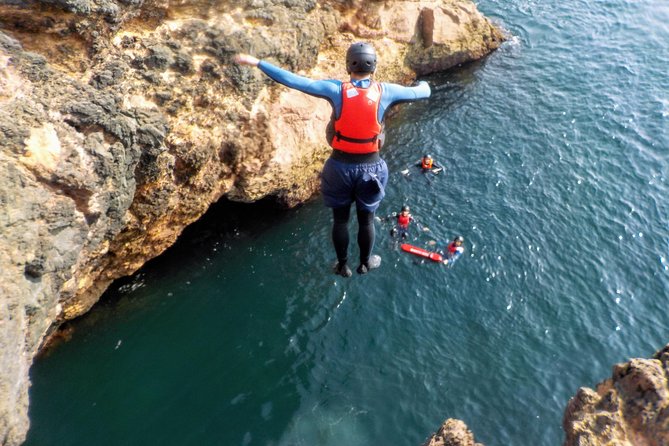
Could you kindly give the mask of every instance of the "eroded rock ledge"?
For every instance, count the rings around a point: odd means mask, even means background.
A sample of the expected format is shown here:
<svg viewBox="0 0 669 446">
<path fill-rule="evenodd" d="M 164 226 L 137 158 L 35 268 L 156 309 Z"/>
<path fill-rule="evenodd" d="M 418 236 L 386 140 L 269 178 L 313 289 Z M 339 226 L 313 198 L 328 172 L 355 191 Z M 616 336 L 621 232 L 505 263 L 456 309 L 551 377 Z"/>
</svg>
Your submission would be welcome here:
<svg viewBox="0 0 669 446">
<path fill-rule="evenodd" d="M 566 436 L 564 446 L 664 446 L 669 445 L 669 343 L 664 348 L 655 353 L 651 359 L 633 359 L 628 362 L 614 365 L 612 377 L 599 384 L 596 389 L 580 388 L 575 396 L 570 400 L 564 415 L 563 426 Z"/>
<path fill-rule="evenodd" d="M 466 0 L 414 1 L 286 0 L 7 0 L 0 5 L 0 253 L 0 444 L 19 444 L 28 428 L 27 409 L 28 371 L 33 358 L 49 332 L 61 322 L 85 314 L 114 279 L 130 274 L 171 245 L 185 226 L 202 216 L 210 204 L 221 198 L 249 202 L 270 196 L 290 207 L 309 198 L 318 188 L 318 174 L 328 152 L 323 136 L 329 113 L 328 104 L 273 84 L 256 71 L 237 66 L 229 61 L 236 52 L 248 52 L 311 76 L 340 78 L 345 72 L 341 55 L 350 42 L 361 40 L 373 41 L 381 57 L 377 79 L 401 82 L 483 56 L 500 45 L 503 35 Z"/>
<path fill-rule="evenodd" d="M 473 433 L 471 432 L 463 421 L 455 419 L 447 419 L 436 433 L 432 435 L 429 439 L 423 446 L 484 446 L 481 444 L 476 442 Z"/>
</svg>

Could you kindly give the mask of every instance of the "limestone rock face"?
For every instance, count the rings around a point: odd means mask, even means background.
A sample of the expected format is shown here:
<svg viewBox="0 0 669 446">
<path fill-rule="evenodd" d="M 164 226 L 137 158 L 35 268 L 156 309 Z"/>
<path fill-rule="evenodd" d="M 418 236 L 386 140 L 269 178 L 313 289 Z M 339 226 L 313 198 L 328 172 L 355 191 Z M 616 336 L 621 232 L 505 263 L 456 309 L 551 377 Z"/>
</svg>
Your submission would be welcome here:
<svg viewBox="0 0 669 446">
<path fill-rule="evenodd" d="M 345 78 L 343 54 L 351 42 L 363 40 L 373 42 L 380 56 L 377 80 L 401 82 L 477 58 L 498 47 L 504 37 L 466 0 L 418 1 L 280 0 L 11 0 L 0 2 L 0 331 L 0 444 L 19 444 L 28 427 L 27 410 L 28 370 L 34 356 L 55 326 L 88 311 L 112 281 L 133 272 L 174 243 L 183 228 L 201 216 L 209 205 L 222 197 L 247 203 L 269 196 L 290 207 L 308 199 L 318 190 L 318 174 L 329 152 L 323 135 L 330 115 L 330 104 L 275 84 L 258 71 L 231 63 L 232 55 L 244 51 L 314 78 Z"/>
<path fill-rule="evenodd" d="M 612 378 L 599 384 L 596 391 L 585 388 L 579 389 L 577 395 L 570 400 L 563 419 L 563 427 L 566 433 L 565 446 L 665 446 L 669 444 L 669 344 L 654 354 L 653 359 L 633 359 L 628 362 L 614 366 Z"/>
<path fill-rule="evenodd" d="M 481 444 L 475 442 L 474 436 L 463 421 L 455 419 L 447 419 L 440 428 L 423 446 L 482 446 Z"/>
<path fill-rule="evenodd" d="M 96 269 L 96 260 L 109 253 L 110 242 L 125 228 L 127 214 L 135 192 L 135 169 L 141 153 L 140 128 L 151 116 L 138 118 L 124 111 L 113 97 L 51 69 L 43 57 L 22 51 L 18 43 L 4 34 L 0 34 L 0 169 L 0 305 L 0 410 L 0 437 L 12 445 L 25 434 L 27 401 L 25 392 L 31 358 L 52 323 L 65 315 L 63 305 L 91 286 L 88 271 Z M 160 122 L 160 115 L 154 115 L 155 122 Z"/>
</svg>

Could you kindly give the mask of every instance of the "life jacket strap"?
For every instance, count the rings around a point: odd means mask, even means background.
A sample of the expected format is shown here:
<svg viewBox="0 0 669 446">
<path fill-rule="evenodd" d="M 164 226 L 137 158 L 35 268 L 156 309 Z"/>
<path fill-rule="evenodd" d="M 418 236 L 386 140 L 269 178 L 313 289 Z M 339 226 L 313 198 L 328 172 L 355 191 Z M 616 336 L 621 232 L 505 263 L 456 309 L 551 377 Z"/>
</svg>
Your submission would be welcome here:
<svg viewBox="0 0 669 446">
<path fill-rule="evenodd" d="M 338 140 L 342 140 L 347 142 L 358 143 L 362 144 L 376 142 L 378 138 L 378 135 L 373 136 L 375 137 L 364 139 L 354 138 L 348 137 L 340 133 L 340 131 L 336 131 L 335 136 Z"/>
</svg>

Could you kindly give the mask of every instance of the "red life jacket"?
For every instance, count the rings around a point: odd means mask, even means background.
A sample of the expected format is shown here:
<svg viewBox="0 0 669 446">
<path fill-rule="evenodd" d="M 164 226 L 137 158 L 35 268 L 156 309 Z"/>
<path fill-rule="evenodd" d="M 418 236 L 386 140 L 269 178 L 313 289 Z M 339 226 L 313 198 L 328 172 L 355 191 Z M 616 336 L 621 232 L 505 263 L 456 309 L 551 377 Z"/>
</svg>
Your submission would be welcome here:
<svg viewBox="0 0 669 446">
<path fill-rule="evenodd" d="M 378 151 L 380 147 L 379 137 L 383 130 L 383 126 L 378 121 L 378 113 L 382 89 L 379 83 L 371 81 L 369 88 L 357 88 L 350 82 L 343 82 L 342 87 L 342 109 L 339 118 L 334 121 L 334 135 L 330 143 L 333 148 L 349 153 L 360 154 L 370 153 Z"/>
<path fill-rule="evenodd" d="M 455 242 L 453 242 L 449 244 L 447 249 L 450 254 L 455 254 L 457 250 L 457 246 L 456 246 Z"/>
<path fill-rule="evenodd" d="M 410 214 L 406 215 L 406 216 L 401 213 L 399 213 L 397 218 L 397 222 L 399 226 L 403 228 L 407 228 L 409 224 L 411 219 L 411 215 Z"/>
<path fill-rule="evenodd" d="M 422 168 L 425 169 L 431 169 L 433 166 L 433 159 L 429 158 L 423 158 L 422 161 Z"/>
</svg>

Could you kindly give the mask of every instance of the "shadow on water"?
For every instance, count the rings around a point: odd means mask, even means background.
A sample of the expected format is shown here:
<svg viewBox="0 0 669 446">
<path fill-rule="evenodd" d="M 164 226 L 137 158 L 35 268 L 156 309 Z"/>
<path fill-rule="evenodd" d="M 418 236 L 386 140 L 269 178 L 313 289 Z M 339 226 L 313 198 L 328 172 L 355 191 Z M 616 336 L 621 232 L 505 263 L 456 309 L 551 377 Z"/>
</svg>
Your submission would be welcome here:
<svg viewBox="0 0 669 446">
<path fill-rule="evenodd" d="M 114 281 L 91 310 L 86 314 L 74 320 L 64 323 L 52 337 L 47 346 L 39 357 L 49 355 L 63 342 L 69 341 L 78 327 L 85 326 L 90 327 L 111 314 L 120 311 L 136 299 L 131 292 L 143 286 L 148 282 L 158 282 L 179 272 L 190 259 L 200 259 L 204 256 L 210 256 L 221 246 L 227 246 L 234 241 L 249 241 L 261 236 L 267 230 L 277 225 L 281 225 L 295 210 L 286 208 L 270 197 L 254 203 L 241 203 L 222 199 L 212 205 L 202 217 L 184 229 L 175 243 L 160 255 L 147 261 L 139 270 L 132 275 L 120 278 Z"/>
<path fill-rule="evenodd" d="M 283 207 L 270 197 L 251 204 L 234 202 L 225 199 L 213 204 L 201 218 L 184 229 L 181 235 L 175 244 L 158 257 L 146 263 L 145 269 L 156 269 L 163 266 L 175 263 L 175 259 L 188 257 L 192 255 L 197 256 L 203 249 L 225 240 L 246 239 L 256 238 L 272 227 L 282 224 L 294 211 Z"/>
<path fill-rule="evenodd" d="M 295 388 L 300 373 L 284 376 L 285 371 L 297 366 L 294 351 L 284 351 L 290 336 L 279 324 L 270 324 L 286 312 L 285 303 L 277 300 L 268 301 L 261 282 L 265 280 L 277 284 L 266 287 L 281 293 L 280 280 L 269 277 L 257 279 L 253 265 L 255 241 L 300 212 L 300 207 L 288 211 L 269 199 L 253 204 L 243 204 L 224 201 L 214 204 L 202 218 L 184 230 L 177 243 L 131 276 L 114 282 L 91 312 L 65 325 L 59 346 L 37 360 L 31 370 L 31 427 L 26 445 L 70 444 L 208 444 L 244 444 L 250 441 L 252 433 L 225 426 L 240 419 L 254 420 L 252 424 L 263 425 L 270 419 L 277 423 L 252 436 L 261 442 L 278 437 L 287 421 L 281 422 L 281 417 L 290 417 L 298 403 Z M 261 365 L 258 357 L 273 358 Z"/>
</svg>

